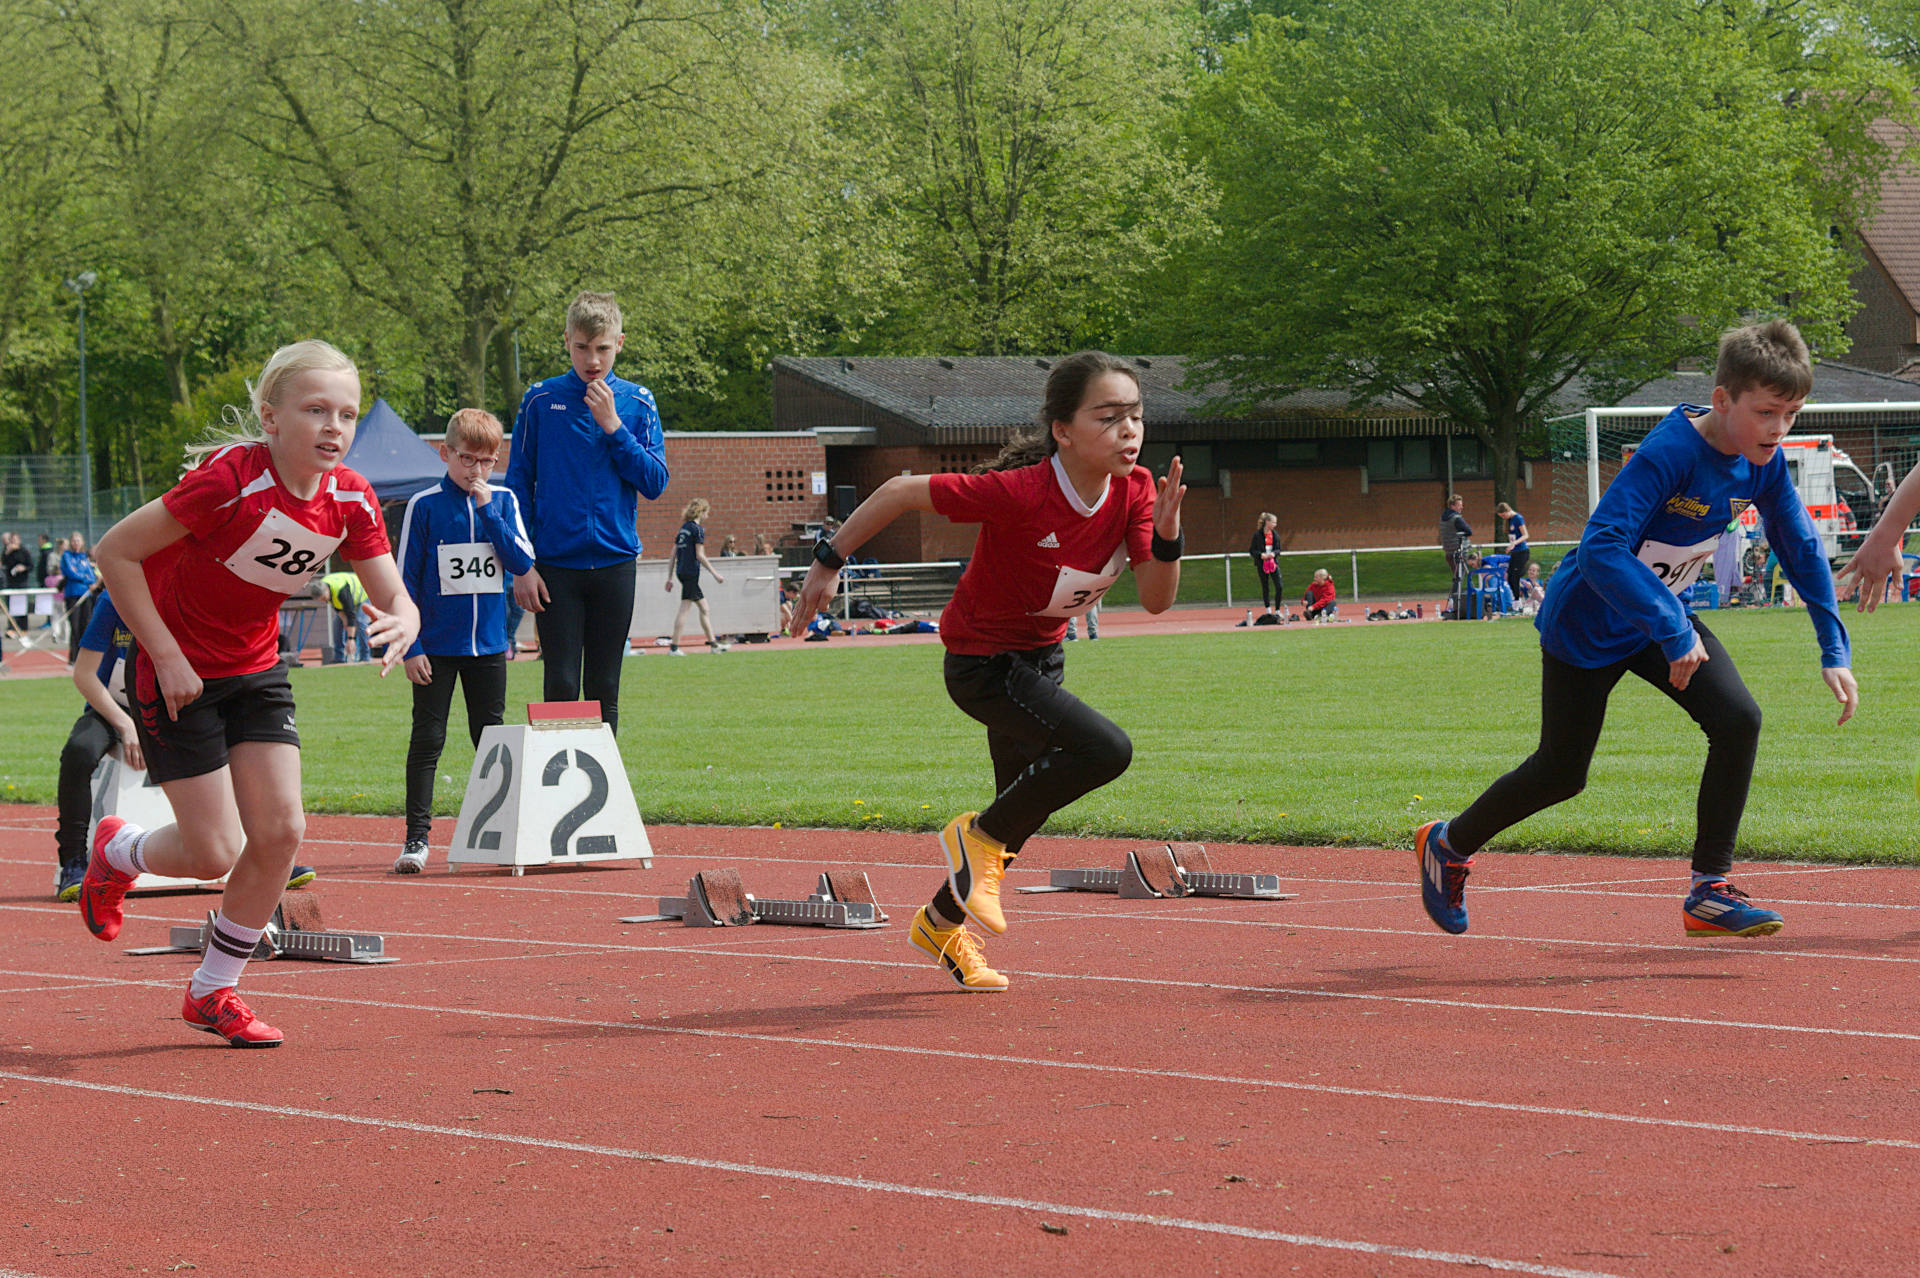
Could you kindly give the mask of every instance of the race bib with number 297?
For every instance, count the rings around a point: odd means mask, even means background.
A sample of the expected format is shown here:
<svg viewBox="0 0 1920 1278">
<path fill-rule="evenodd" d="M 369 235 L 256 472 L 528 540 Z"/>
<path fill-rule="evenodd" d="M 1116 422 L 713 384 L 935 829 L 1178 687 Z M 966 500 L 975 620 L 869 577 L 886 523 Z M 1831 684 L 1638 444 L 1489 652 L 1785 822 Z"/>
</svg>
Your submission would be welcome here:
<svg viewBox="0 0 1920 1278">
<path fill-rule="evenodd" d="M 277 509 L 269 509 L 251 535 L 224 561 L 229 570 L 246 582 L 284 595 L 298 594 L 316 574 L 324 571 L 329 556 L 344 541 L 344 537 L 320 534 Z"/>
<path fill-rule="evenodd" d="M 1642 543 L 1636 557 L 1660 578 L 1662 585 L 1677 595 L 1696 580 L 1703 566 L 1712 559 L 1718 540 L 1714 538 L 1691 546 L 1677 546 L 1651 541 Z"/>
</svg>

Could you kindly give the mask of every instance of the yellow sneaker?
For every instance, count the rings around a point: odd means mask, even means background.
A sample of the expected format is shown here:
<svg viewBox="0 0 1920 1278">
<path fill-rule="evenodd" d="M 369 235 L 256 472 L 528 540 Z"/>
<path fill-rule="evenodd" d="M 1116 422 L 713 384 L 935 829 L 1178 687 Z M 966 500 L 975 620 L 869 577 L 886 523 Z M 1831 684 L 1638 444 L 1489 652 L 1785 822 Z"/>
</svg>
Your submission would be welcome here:
<svg viewBox="0 0 1920 1278">
<path fill-rule="evenodd" d="M 956 817 L 941 833 L 940 840 L 947 857 L 951 890 L 969 916 L 992 934 L 1002 934 L 1006 929 L 1006 921 L 1000 905 L 1000 886 L 1005 864 L 1005 847 L 979 831 L 974 823 L 978 813 L 969 812 Z"/>
<path fill-rule="evenodd" d="M 915 915 L 909 932 L 913 944 L 938 961 L 962 989 L 971 992 L 1003 992 L 1008 988 L 1009 978 L 986 965 L 979 939 L 963 926 L 947 929 L 935 928 L 924 905 Z"/>
</svg>

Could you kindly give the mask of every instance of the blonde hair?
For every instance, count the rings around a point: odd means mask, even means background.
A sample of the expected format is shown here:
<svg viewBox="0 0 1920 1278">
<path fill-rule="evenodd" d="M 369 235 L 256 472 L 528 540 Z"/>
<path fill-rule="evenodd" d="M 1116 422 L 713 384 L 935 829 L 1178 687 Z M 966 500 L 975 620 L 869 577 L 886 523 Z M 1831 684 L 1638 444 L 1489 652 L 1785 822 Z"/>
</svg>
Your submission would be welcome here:
<svg viewBox="0 0 1920 1278">
<path fill-rule="evenodd" d="M 1790 399 L 1804 399 L 1811 389 L 1813 378 L 1809 349 L 1796 327 L 1786 320 L 1779 319 L 1728 331 L 1720 338 L 1714 384 L 1725 389 L 1735 399 L 1751 390 L 1762 387 Z"/>
<path fill-rule="evenodd" d="M 222 426 L 211 431 L 205 440 L 186 446 L 186 470 L 194 469 L 209 456 L 233 444 L 266 442 L 260 411 L 262 404 L 277 404 L 285 382 L 290 378 L 312 371 L 342 371 L 357 374 L 357 368 L 350 358 L 331 344 L 315 338 L 280 347 L 270 356 L 257 381 L 248 381 L 250 401 L 246 411 L 229 404 L 221 412 Z"/>
<path fill-rule="evenodd" d="M 1321 569 L 1316 569 L 1313 575 L 1313 581 L 1331 580 L 1330 572 L 1323 568 Z"/>
<path fill-rule="evenodd" d="M 683 521 L 698 521 L 704 519 L 710 509 L 710 502 L 705 497 L 696 497 L 688 502 L 684 509 L 682 515 Z"/>
<path fill-rule="evenodd" d="M 444 441 L 451 448 L 461 444 L 475 448 L 499 448 L 505 432 L 499 419 L 485 409 L 465 408 L 455 412 L 448 420 Z"/>
<path fill-rule="evenodd" d="M 581 291 L 570 304 L 566 316 L 566 330 L 590 339 L 609 334 L 623 333 L 623 320 L 615 294 Z"/>
<path fill-rule="evenodd" d="M 1277 516 L 1270 512 L 1262 512 L 1258 515 L 1257 522 L 1257 526 L 1264 526 L 1272 522 L 1277 528 Z"/>
</svg>

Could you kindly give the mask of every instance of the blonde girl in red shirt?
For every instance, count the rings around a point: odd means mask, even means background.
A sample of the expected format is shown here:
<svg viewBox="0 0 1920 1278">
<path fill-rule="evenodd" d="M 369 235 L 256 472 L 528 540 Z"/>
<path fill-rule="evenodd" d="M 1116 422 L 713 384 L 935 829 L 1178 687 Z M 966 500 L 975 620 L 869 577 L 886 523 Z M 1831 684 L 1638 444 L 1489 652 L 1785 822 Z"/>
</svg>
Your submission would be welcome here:
<svg viewBox="0 0 1920 1278">
<path fill-rule="evenodd" d="M 276 350 L 252 391 L 251 414 L 222 442 L 190 450 L 190 467 L 176 487 L 112 527 L 95 550 L 101 573 L 136 641 L 131 693 L 137 732 L 149 771 L 183 821 L 147 831 L 110 817 L 99 824 L 80 900 L 83 918 L 95 936 L 110 941 L 121 931 L 124 893 L 139 872 L 208 880 L 231 874 L 201 965 L 193 975 L 182 1013 L 187 1023 L 242 1047 L 277 1047 L 283 1035 L 256 1017 L 234 991 L 246 962 L 277 906 L 304 834 L 299 741 L 285 664 L 278 654 L 278 610 L 287 597 L 301 593 L 339 549 L 368 589 L 372 642 L 385 645 L 383 676 L 404 656 L 420 624 L 390 553 L 375 495 L 367 481 L 341 463 L 354 438 L 361 397 L 356 368 L 343 353 L 321 341 L 305 341 Z"/>
</svg>

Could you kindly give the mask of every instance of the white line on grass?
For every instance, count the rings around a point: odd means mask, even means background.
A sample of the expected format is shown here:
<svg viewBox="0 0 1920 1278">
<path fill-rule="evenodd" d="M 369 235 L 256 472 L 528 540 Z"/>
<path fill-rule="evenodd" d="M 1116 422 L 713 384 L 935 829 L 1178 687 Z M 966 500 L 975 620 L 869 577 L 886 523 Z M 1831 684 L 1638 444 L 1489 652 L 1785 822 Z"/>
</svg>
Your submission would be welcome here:
<svg viewBox="0 0 1920 1278">
<path fill-rule="evenodd" d="M 133 1087 L 0 1071 L 0 1077 L 23 1083 L 63 1087 L 129 1097 L 447 1137 L 465 1141 L 480 1141 L 784 1180 L 806 1184 L 1124 1224 L 1139 1225 L 1337 1251 L 1420 1260 L 1556 1278 L 1611 1278 L 1604 1273 L 1461 1253 L 1254 1228 L 1221 1222 L 1129 1212 L 1000 1195 L 986 1195 L 803 1170 L 471 1129 Z"/>
</svg>

